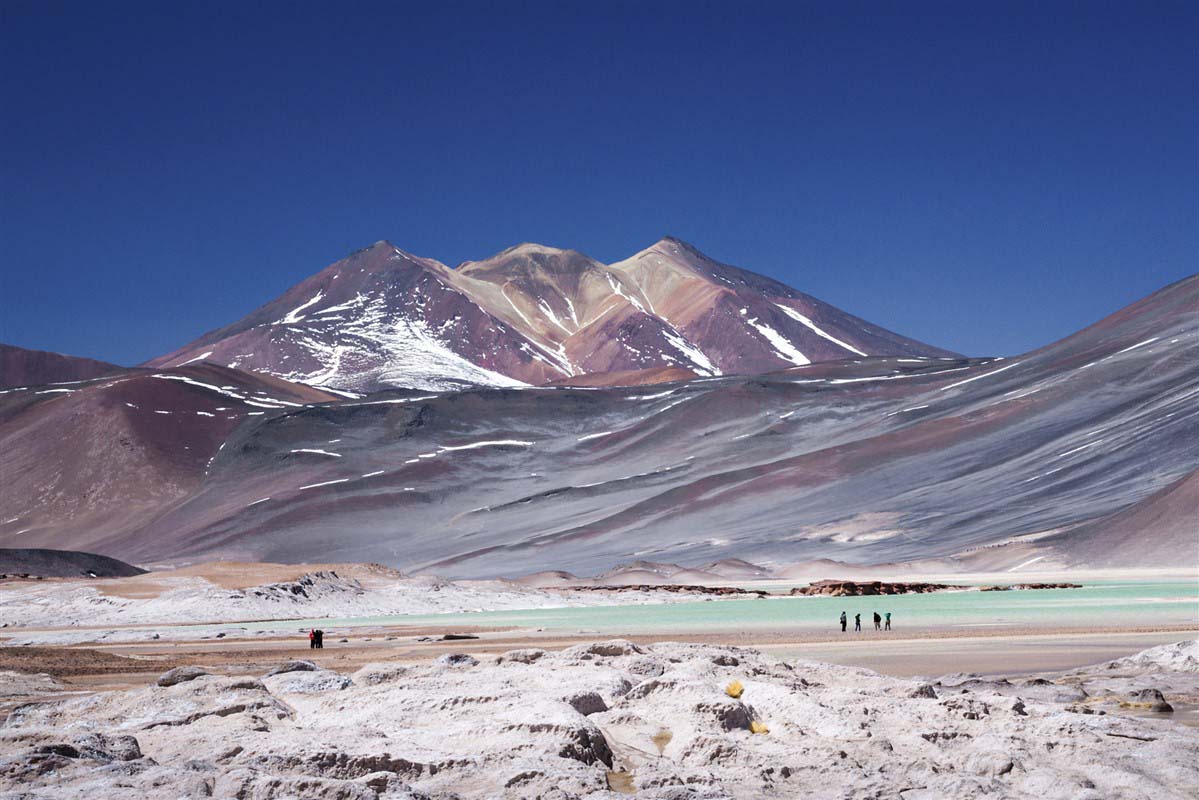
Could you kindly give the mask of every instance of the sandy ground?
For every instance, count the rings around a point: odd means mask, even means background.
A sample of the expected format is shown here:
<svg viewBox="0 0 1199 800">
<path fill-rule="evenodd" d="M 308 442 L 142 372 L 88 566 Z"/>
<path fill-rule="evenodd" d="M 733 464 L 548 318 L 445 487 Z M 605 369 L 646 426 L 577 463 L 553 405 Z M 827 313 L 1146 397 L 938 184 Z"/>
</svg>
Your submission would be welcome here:
<svg viewBox="0 0 1199 800">
<path fill-rule="evenodd" d="M 323 650 L 311 650 L 303 634 L 285 638 L 202 640 L 63 647 L 0 647 L 0 670 L 49 673 L 75 689 L 124 687 L 148 683 L 167 668 L 184 664 L 201 664 L 215 672 L 234 674 L 263 671 L 285 659 L 302 658 L 342 673 L 350 673 L 368 663 L 382 661 L 417 663 L 429 662 L 447 653 L 494 655 L 515 649 L 532 647 L 552 651 L 595 640 L 595 635 L 455 626 L 434 628 L 412 627 L 329 629 Z M 1199 636 L 1199 629 L 1184 627 L 1136 629 L 993 630 L 982 633 L 927 631 L 866 635 L 858 638 L 812 634 L 680 633 L 676 635 L 633 635 L 624 638 L 646 646 L 663 641 L 753 648 L 779 658 L 800 658 L 869 669 L 896 677 L 933 676 L 956 672 L 995 674 L 1057 672 L 1122 657 L 1153 646 Z M 474 633 L 479 639 L 444 641 L 435 640 L 445 633 Z"/>
</svg>

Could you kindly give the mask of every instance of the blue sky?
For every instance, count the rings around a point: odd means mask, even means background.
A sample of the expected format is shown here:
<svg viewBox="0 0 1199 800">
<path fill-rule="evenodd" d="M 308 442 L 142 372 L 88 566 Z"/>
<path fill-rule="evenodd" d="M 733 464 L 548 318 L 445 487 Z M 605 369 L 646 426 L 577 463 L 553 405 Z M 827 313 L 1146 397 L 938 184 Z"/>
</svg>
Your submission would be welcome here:
<svg viewBox="0 0 1199 800">
<path fill-rule="evenodd" d="M 0 259 L 0 341 L 129 363 L 139 363 L 239 317 L 346 253 L 380 239 L 451 264 L 486 256 L 523 240 L 576 248 L 606 262 L 625 257 L 669 233 L 688 240 L 713 257 L 766 274 L 900 333 L 970 354 L 1012 354 L 1048 343 L 1196 270 L 1199 232 L 1199 5 L 1192 3 L 546 3 L 85 3 L 8 0 L 0 6 Z"/>
</svg>

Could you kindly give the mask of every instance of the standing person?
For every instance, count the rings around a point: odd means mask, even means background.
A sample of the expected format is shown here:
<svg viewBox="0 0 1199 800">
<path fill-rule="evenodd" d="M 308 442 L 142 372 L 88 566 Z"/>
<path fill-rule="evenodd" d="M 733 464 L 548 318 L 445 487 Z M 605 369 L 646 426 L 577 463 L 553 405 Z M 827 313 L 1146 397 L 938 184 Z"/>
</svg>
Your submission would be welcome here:
<svg viewBox="0 0 1199 800">
<path fill-rule="evenodd" d="M 308 636 L 310 645 L 310 649 L 316 649 L 316 634 L 315 629 L 310 629 Z"/>
<path fill-rule="evenodd" d="M 847 626 L 847 617 L 846 612 L 842 611 L 840 615 L 840 624 L 842 632 L 846 632 Z"/>
<path fill-rule="evenodd" d="M 885 612 L 885 630 L 890 631 L 891 629 L 891 612 Z"/>
<path fill-rule="evenodd" d="M 856 613 L 855 616 L 855 629 L 854 627 L 855 632 L 861 632 L 861 613 Z"/>
<path fill-rule="evenodd" d="M 323 641 L 324 631 L 319 629 L 315 630 L 316 644 L 316 649 L 323 649 Z"/>
<path fill-rule="evenodd" d="M 881 626 L 882 618 L 876 610 L 873 614 L 873 621 L 875 630 L 881 630 Z"/>
</svg>

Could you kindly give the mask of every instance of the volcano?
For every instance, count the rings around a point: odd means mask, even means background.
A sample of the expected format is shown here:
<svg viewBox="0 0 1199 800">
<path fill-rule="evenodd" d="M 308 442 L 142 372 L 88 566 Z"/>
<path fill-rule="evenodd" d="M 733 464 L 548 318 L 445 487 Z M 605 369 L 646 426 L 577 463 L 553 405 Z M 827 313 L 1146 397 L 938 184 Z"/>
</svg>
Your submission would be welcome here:
<svg viewBox="0 0 1199 800">
<path fill-rule="evenodd" d="M 146 364 L 153 367 L 180 366 L 199 361 L 252 370 L 319 387 L 363 394 L 392 387 L 443 391 L 477 386 L 504 387 L 564 383 L 604 385 L 605 375 L 622 384 L 735 374 L 756 374 L 816 362 L 882 356 L 945 358 L 956 354 L 894 334 L 764 276 L 716 262 L 685 242 L 668 237 L 626 260 L 607 266 L 577 251 L 524 243 L 482 261 L 467 262 L 454 269 L 432 259 L 412 255 L 383 240 L 335 263 L 244 318 Z"/>
</svg>

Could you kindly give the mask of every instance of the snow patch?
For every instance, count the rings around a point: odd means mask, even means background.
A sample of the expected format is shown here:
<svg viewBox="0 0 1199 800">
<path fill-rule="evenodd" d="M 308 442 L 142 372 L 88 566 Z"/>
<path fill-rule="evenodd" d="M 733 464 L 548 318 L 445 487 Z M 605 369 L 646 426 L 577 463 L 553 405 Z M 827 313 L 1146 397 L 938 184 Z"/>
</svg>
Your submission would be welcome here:
<svg viewBox="0 0 1199 800">
<path fill-rule="evenodd" d="M 760 323 L 755 317 L 747 319 L 747 323 L 754 328 L 775 348 L 777 356 L 796 365 L 806 365 L 812 362 L 780 333 L 766 324 Z"/>
<path fill-rule="evenodd" d="M 829 334 L 817 326 L 813 321 L 796 310 L 782 304 L 774 303 L 780 309 L 788 316 L 804 325 L 818 335 L 849 351 L 864 357 L 868 357 L 868 354 L 837 338 Z"/>
<path fill-rule="evenodd" d="M 299 313 L 323 299 L 323 291 L 319 291 L 314 297 L 287 313 L 284 317 L 272 324 L 293 324 L 302 321 L 305 317 Z"/>
</svg>

